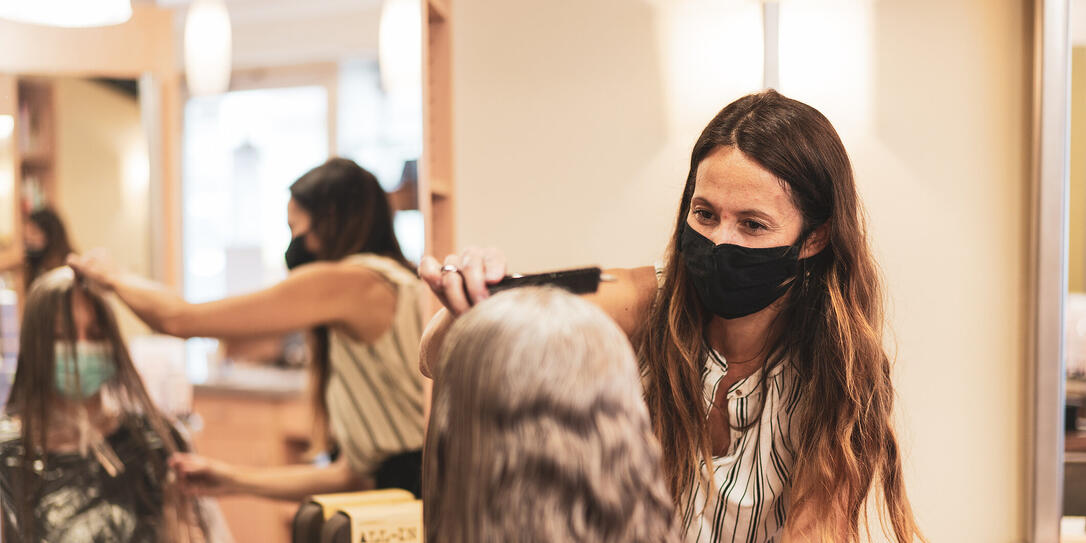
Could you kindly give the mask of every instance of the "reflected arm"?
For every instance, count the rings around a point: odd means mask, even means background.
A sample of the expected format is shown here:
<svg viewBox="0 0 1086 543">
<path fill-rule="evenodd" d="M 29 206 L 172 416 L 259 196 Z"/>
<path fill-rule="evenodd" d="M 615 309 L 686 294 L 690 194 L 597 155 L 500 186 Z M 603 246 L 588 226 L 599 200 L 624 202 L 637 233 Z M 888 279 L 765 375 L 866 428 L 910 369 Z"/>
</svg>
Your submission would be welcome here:
<svg viewBox="0 0 1086 543">
<path fill-rule="evenodd" d="M 131 274 L 97 272 L 89 270 L 73 261 L 72 266 L 80 273 L 114 291 L 125 304 L 155 331 L 181 337 L 243 337 L 284 333 L 325 324 L 344 324 L 362 336 L 376 335 L 387 326 L 394 311 L 396 296 L 395 290 L 374 272 L 362 267 L 330 262 L 313 263 L 300 268 L 282 281 L 270 287 L 251 293 L 206 303 L 190 303 L 162 285 Z"/>
</svg>

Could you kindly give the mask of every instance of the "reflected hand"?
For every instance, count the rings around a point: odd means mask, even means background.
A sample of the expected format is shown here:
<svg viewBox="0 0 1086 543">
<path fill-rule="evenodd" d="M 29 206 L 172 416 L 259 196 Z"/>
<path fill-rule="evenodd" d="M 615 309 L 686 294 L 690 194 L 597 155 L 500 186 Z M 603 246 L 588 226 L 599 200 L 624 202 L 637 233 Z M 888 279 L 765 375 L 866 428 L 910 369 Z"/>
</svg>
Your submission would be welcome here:
<svg viewBox="0 0 1086 543">
<path fill-rule="evenodd" d="M 194 454 L 176 453 L 170 457 L 169 462 L 170 467 L 177 475 L 183 492 L 192 495 L 221 495 L 234 493 L 240 490 L 236 480 L 236 469 L 229 464 Z"/>
<path fill-rule="evenodd" d="M 67 265 L 71 267 L 78 276 L 98 287 L 107 290 L 113 290 L 115 279 L 118 273 L 115 267 L 108 257 L 105 249 L 94 249 L 83 255 L 72 253 L 67 256 Z"/>
<path fill-rule="evenodd" d="M 448 255 L 444 261 L 444 266 L 431 256 L 423 257 L 418 269 L 419 277 L 423 279 L 446 308 L 454 315 L 460 315 L 489 296 L 487 286 L 500 282 L 506 273 L 506 260 L 504 254 L 494 248 L 468 248 L 458 255 Z"/>
</svg>

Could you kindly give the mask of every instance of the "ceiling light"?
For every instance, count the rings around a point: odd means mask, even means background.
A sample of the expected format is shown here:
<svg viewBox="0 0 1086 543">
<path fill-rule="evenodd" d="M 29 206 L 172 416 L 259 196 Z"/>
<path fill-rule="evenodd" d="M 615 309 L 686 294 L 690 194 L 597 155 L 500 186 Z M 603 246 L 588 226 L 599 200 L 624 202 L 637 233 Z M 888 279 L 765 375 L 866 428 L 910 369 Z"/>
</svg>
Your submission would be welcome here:
<svg viewBox="0 0 1086 543">
<path fill-rule="evenodd" d="M 90 27 L 120 24 L 130 20 L 132 13 L 131 0 L 0 0 L 0 18 L 8 19 L 17 22 L 60 27 Z"/>
</svg>

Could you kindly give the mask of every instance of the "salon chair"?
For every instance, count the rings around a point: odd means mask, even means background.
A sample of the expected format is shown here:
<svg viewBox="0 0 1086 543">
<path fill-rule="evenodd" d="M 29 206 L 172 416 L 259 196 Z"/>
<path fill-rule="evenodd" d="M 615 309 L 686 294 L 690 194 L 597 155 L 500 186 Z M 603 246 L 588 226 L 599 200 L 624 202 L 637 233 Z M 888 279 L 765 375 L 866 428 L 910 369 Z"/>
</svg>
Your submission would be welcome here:
<svg viewBox="0 0 1086 543">
<path fill-rule="evenodd" d="M 412 493 L 402 489 L 384 489 L 371 491 L 315 495 L 301 505 L 295 515 L 292 525 L 292 543 L 320 543 L 322 530 L 331 517 L 339 511 L 341 507 L 353 506 L 358 507 L 370 507 L 415 501 Z"/>
<path fill-rule="evenodd" d="M 412 500 L 396 503 L 372 504 L 356 504 L 341 506 L 325 523 L 321 532 L 320 543 L 346 543 L 364 541 L 394 541 L 400 543 L 423 543 L 422 518 L 422 500 Z"/>
</svg>

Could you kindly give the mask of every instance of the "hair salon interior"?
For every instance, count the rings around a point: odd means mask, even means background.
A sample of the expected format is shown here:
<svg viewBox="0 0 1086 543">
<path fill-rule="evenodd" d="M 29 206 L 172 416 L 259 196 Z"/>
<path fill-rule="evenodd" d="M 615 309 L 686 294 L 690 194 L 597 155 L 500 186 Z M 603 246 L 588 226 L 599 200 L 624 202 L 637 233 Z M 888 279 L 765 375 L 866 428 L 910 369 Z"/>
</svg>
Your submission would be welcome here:
<svg viewBox="0 0 1086 543">
<path fill-rule="evenodd" d="M 1086 542 L 1086 0 L 0 0 L 0 402 L 0 512 L 3 541 L 684 541 L 696 542 L 909 541 L 1003 543 Z M 581 270 L 521 281 L 519 274 Z"/>
</svg>

